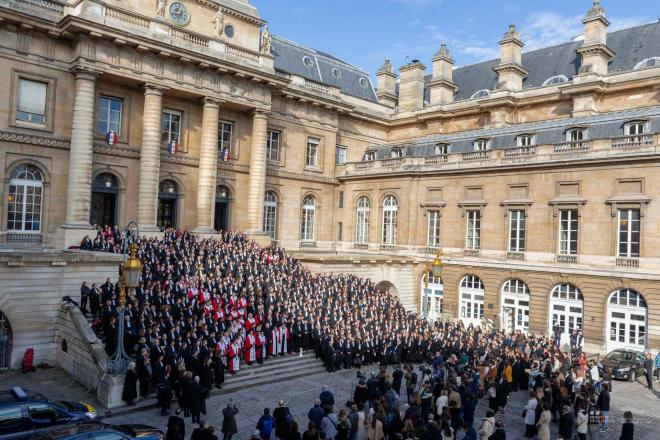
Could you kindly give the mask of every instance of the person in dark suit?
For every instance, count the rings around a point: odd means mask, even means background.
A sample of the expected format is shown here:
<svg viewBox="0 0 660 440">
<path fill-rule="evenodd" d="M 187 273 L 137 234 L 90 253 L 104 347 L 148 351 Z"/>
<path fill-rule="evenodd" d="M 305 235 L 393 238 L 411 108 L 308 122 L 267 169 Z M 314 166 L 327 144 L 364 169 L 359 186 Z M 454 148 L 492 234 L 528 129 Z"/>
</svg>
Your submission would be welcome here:
<svg viewBox="0 0 660 440">
<path fill-rule="evenodd" d="M 229 400 L 227 407 L 223 409 L 222 413 L 223 415 L 223 419 L 221 431 L 223 434 L 223 440 L 229 440 L 238 432 L 237 427 L 235 416 L 238 414 L 239 410 L 234 404 L 233 400 Z"/>
</svg>

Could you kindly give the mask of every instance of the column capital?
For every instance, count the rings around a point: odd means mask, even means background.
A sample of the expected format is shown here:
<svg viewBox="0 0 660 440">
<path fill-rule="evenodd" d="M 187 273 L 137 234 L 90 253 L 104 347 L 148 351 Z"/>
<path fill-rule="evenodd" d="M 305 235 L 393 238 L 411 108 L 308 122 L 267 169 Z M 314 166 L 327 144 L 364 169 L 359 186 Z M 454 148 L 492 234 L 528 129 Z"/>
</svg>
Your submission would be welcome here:
<svg viewBox="0 0 660 440">
<path fill-rule="evenodd" d="M 69 69 L 70 73 L 71 73 L 77 78 L 85 79 L 94 80 L 103 73 L 101 70 L 96 69 L 83 65 L 75 65 Z"/>
<path fill-rule="evenodd" d="M 252 110 L 252 115 L 255 119 L 260 118 L 266 118 L 271 114 L 271 110 L 256 108 Z"/>
<path fill-rule="evenodd" d="M 165 91 L 169 90 L 169 88 L 158 84 L 146 82 L 143 86 L 146 95 L 147 94 L 157 94 L 162 95 Z"/>
<path fill-rule="evenodd" d="M 226 101 L 220 99 L 209 97 L 205 97 L 200 100 L 204 107 L 218 107 L 226 102 Z"/>
</svg>

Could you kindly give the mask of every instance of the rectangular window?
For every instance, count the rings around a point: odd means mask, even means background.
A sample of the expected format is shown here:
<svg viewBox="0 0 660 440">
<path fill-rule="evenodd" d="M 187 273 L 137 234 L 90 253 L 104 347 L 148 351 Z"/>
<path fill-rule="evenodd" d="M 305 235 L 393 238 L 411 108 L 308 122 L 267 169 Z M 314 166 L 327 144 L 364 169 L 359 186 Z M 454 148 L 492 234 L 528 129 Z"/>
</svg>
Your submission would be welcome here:
<svg viewBox="0 0 660 440">
<path fill-rule="evenodd" d="M 490 141 L 485 139 L 482 139 L 475 141 L 473 145 L 474 147 L 474 151 L 484 151 L 488 150 L 490 145 Z"/>
<path fill-rule="evenodd" d="M 267 135 L 267 159 L 273 161 L 280 161 L 280 145 L 281 133 L 280 131 L 268 130 Z"/>
<path fill-rule="evenodd" d="M 343 191 L 339 191 L 338 198 L 338 208 L 343 208 L 344 206 L 344 193 Z"/>
<path fill-rule="evenodd" d="M 340 165 L 346 163 L 346 153 L 347 149 L 345 146 L 341 146 L 337 145 L 336 148 L 335 154 L 336 164 Z"/>
<path fill-rule="evenodd" d="M 363 161 L 374 161 L 376 157 L 376 153 L 373 151 L 368 151 L 364 153 Z"/>
<path fill-rule="evenodd" d="M 20 78 L 19 83 L 17 99 L 16 118 L 17 120 L 40 124 L 45 124 L 46 101 L 47 91 L 47 83 Z"/>
<path fill-rule="evenodd" d="M 578 210 L 561 210 L 560 213 L 559 236 L 559 253 L 562 255 L 577 255 L 578 235 Z"/>
<path fill-rule="evenodd" d="M 533 146 L 534 144 L 534 135 L 521 135 L 517 137 L 517 146 L 524 147 L 529 146 Z"/>
<path fill-rule="evenodd" d="M 634 258 L 639 257 L 640 243 L 640 211 L 633 209 L 618 210 L 618 244 L 617 248 L 618 250 L 617 256 L 622 257 Z"/>
<path fill-rule="evenodd" d="M 572 142 L 578 142 L 586 139 L 586 130 L 581 128 L 576 128 L 567 131 L 567 141 Z"/>
<path fill-rule="evenodd" d="M 514 252 L 524 252 L 525 248 L 525 210 L 509 210 L 509 251 Z"/>
<path fill-rule="evenodd" d="M 121 127 L 122 100 L 103 96 L 100 96 L 98 103 L 98 109 L 97 132 L 105 134 L 113 130 L 118 136 L 120 135 Z"/>
<path fill-rule="evenodd" d="M 165 143 L 169 143 L 172 141 L 176 141 L 180 144 L 180 133 L 181 129 L 182 113 L 178 111 L 174 110 L 164 110 L 162 116 L 162 136 L 161 140 Z"/>
<path fill-rule="evenodd" d="M 427 246 L 429 247 L 436 248 L 440 246 L 440 212 L 436 210 L 432 211 L 428 211 L 427 216 L 428 220 L 427 239 Z"/>
<path fill-rule="evenodd" d="M 338 222 L 337 231 L 337 241 L 342 241 L 343 239 L 343 222 Z"/>
<path fill-rule="evenodd" d="M 319 139 L 309 138 L 307 141 L 306 155 L 306 159 L 305 164 L 309 167 L 314 167 L 318 166 L 318 155 Z"/>
<path fill-rule="evenodd" d="M 220 152 L 228 158 L 231 158 L 233 154 L 232 145 L 233 127 L 233 123 L 224 121 L 219 121 L 218 126 L 218 148 Z"/>
<path fill-rule="evenodd" d="M 480 250 L 480 224 L 481 220 L 480 215 L 480 211 L 468 211 L 467 214 L 466 249 L 473 250 Z"/>
<path fill-rule="evenodd" d="M 625 127 L 625 134 L 630 136 L 637 135 L 645 134 L 646 130 L 646 123 L 644 122 L 634 122 L 627 124 Z"/>
</svg>

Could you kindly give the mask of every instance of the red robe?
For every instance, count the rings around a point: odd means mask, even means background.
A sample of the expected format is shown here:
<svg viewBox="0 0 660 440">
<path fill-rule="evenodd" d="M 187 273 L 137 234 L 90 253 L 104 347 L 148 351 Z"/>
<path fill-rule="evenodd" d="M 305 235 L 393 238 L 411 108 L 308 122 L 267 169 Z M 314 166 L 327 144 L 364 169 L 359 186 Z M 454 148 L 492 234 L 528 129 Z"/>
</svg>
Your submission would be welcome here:
<svg viewBox="0 0 660 440">
<path fill-rule="evenodd" d="M 228 359 L 229 363 L 228 368 L 230 372 L 238 372 L 240 365 L 240 349 L 238 344 L 230 344 L 228 351 Z"/>
<path fill-rule="evenodd" d="M 250 363 L 256 361 L 256 343 L 254 335 L 250 334 L 245 338 L 244 349 L 244 358 L 246 362 Z"/>
<path fill-rule="evenodd" d="M 275 327 L 271 332 L 269 344 L 269 355 L 274 356 L 278 355 L 280 352 L 281 345 L 280 338 L 280 334 L 279 329 Z"/>
<path fill-rule="evenodd" d="M 266 358 L 267 354 L 266 345 L 266 339 L 264 335 L 260 336 L 255 332 L 254 334 L 256 350 L 256 357 L 258 361 L 260 361 Z"/>
</svg>

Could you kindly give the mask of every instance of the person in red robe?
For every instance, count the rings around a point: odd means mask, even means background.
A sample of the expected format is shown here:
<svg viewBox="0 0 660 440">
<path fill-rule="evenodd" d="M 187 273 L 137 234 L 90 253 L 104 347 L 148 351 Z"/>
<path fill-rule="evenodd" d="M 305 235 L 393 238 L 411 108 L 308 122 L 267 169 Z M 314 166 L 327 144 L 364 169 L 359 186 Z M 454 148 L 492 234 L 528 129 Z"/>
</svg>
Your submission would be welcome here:
<svg viewBox="0 0 660 440">
<path fill-rule="evenodd" d="M 264 334 L 259 327 L 259 331 L 255 330 L 254 332 L 256 352 L 256 359 L 259 364 L 262 364 L 264 359 L 267 355 L 266 350 L 266 340 Z"/>
<path fill-rule="evenodd" d="M 253 334 L 247 334 L 244 344 L 244 359 L 247 364 L 250 365 L 256 360 L 256 343 L 255 338 Z"/>
<path fill-rule="evenodd" d="M 240 348 L 235 339 L 229 346 L 228 351 L 228 361 L 229 363 L 228 368 L 231 374 L 234 375 L 239 371 L 240 365 Z"/>
</svg>

